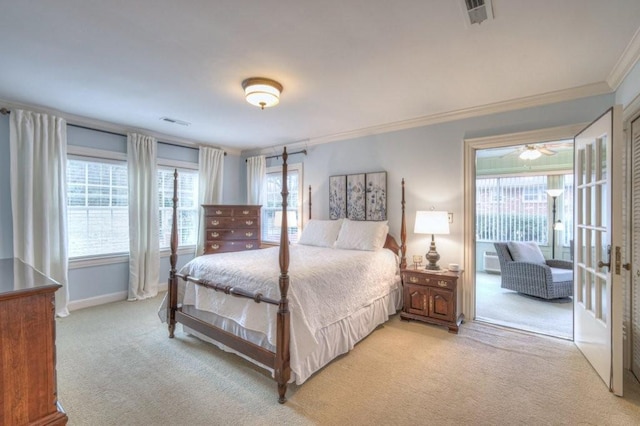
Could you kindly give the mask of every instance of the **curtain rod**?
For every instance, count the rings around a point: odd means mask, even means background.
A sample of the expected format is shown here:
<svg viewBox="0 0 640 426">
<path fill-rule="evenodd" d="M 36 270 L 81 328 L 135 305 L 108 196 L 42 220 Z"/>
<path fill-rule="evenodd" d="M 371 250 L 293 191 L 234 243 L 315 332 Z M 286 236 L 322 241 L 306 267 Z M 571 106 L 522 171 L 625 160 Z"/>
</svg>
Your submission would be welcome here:
<svg viewBox="0 0 640 426">
<path fill-rule="evenodd" d="M 67 126 L 100 132 L 117 136 L 127 137 L 127 135 L 125 134 L 99 129 L 97 129 L 81 125 L 67 123 Z M 195 146 L 195 147 L 174 143 L 162 141 L 156 141 L 159 143 L 167 145 L 180 147 L 190 149 L 199 150 L 199 147 Z M 0 114 L 5 115 L 9 115 L 11 111 L 6 108 L 0 108 Z M 228 155 L 224 151 L 224 156 Z"/>
<path fill-rule="evenodd" d="M 286 154 L 291 155 L 302 154 L 307 155 L 307 151 L 305 148 L 304 150 L 288 153 Z M 265 159 L 278 158 L 282 156 L 282 154 L 278 155 L 266 156 Z M 249 161 L 247 160 L 249 159 L 245 159 L 245 162 Z"/>
</svg>

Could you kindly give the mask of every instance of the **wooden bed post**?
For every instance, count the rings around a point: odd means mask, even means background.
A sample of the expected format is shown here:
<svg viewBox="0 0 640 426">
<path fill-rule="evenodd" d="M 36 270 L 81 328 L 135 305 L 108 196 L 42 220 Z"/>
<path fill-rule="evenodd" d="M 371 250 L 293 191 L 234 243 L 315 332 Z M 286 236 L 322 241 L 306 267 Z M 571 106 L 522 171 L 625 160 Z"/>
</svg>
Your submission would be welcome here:
<svg viewBox="0 0 640 426">
<path fill-rule="evenodd" d="M 407 266 L 406 257 L 406 230 L 405 207 L 405 181 L 402 177 L 402 190 L 401 195 L 402 193 L 401 204 L 402 208 L 401 221 L 401 259 L 400 266 L 403 270 Z"/>
<path fill-rule="evenodd" d="M 287 160 L 288 156 L 285 146 L 282 157 L 283 158 L 282 175 L 282 214 L 279 262 L 281 272 L 279 279 L 280 297 L 279 307 L 277 315 L 277 335 L 275 361 L 275 376 L 278 386 L 279 397 L 278 402 L 282 403 L 286 402 L 286 395 L 287 385 L 290 378 L 290 316 L 287 297 L 289 285 L 288 266 L 289 268 L 289 247 L 287 217 L 287 199 L 288 195 L 287 178 Z"/>
<path fill-rule="evenodd" d="M 178 242 L 177 219 L 177 205 L 178 199 L 177 195 L 178 175 L 177 169 L 174 169 L 174 175 L 172 224 L 170 244 L 171 253 L 170 256 L 170 271 L 168 285 L 167 321 L 168 325 L 169 337 L 173 339 L 176 323 L 176 317 L 175 315 L 177 307 L 178 289 L 177 285 L 178 279 L 176 276 L 177 250 Z"/>
</svg>

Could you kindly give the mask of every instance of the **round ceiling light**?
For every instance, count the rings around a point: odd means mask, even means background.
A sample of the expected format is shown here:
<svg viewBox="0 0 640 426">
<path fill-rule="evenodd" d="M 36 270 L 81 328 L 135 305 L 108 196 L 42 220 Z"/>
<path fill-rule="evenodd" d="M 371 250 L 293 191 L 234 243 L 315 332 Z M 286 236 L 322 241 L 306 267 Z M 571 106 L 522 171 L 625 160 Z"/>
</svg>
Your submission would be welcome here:
<svg viewBox="0 0 640 426">
<path fill-rule="evenodd" d="M 265 78 L 255 78 L 248 78 L 242 82 L 242 86 L 245 91 L 245 95 L 247 102 L 263 109 L 266 107 L 276 106 L 279 102 L 279 96 L 283 89 L 281 84 L 273 80 Z"/>
</svg>

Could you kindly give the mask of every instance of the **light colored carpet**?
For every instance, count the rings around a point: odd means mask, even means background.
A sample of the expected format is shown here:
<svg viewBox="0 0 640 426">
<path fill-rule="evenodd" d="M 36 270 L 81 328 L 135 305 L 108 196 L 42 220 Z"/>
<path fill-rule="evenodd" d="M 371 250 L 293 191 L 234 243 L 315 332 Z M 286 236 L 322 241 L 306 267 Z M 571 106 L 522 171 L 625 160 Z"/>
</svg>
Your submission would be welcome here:
<svg viewBox="0 0 640 426">
<path fill-rule="evenodd" d="M 640 422 L 640 388 L 628 374 L 625 399 L 612 395 L 573 344 L 564 340 L 516 332 L 472 322 L 462 324 L 459 335 L 450 334 L 443 328 L 416 322 L 403 322 L 396 316 L 365 339 L 350 353 L 337 359 L 301 386 L 290 385 L 287 404 L 277 404 L 276 385 L 267 374 L 243 360 L 180 332 L 175 339 L 168 339 L 165 325 L 155 316 L 160 298 L 138 302 L 120 302 L 73 312 L 70 317 L 57 320 L 58 378 L 59 398 L 69 416 L 71 425 L 340 425 L 412 425 L 429 424 L 446 425 L 547 424 L 636 425 Z"/>
<path fill-rule="evenodd" d="M 573 307 L 571 298 L 566 298 L 549 301 L 525 295 L 500 287 L 501 275 L 476 272 L 476 318 L 506 326 L 568 339 L 573 339 Z"/>
</svg>

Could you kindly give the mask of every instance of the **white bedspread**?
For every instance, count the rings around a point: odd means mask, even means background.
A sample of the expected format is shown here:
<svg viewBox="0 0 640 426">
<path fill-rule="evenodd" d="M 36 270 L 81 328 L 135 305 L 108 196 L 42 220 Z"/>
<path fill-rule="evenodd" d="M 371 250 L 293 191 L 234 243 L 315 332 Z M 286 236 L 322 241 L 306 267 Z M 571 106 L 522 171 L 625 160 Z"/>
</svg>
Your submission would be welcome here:
<svg viewBox="0 0 640 426">
<path fill-rule="evenodd" d="M 344 319 L 393 291 L 397 291 L 399 273 L 397 256 L 387 249 L 371 251 L 344 250 L 297 245 L 291 245 L 290 250 L 290 266 L 289 307 L 291 314 L 291 339 L 290 344 L 292 369 L 304 361 L 317 345 L 321 329 Z M 265 296 L 275 299 L 280 299 L 278 247 L 268 249 L 200 256 L 194 259 L 182 268 L 180 272 L 221 284 L 240 287 L 253 292 L 259 291 Z M 218 293 L 188 282 L 184 289 L 183 305 L 192 305 L 197 309 L 210 312 L 231 319 L 247 329 L 263 333 L 271 345 L 276 346 L 276 318 L 277 306 L 266 304 L 257 304 L 251 300 Z"/>
</svg>

